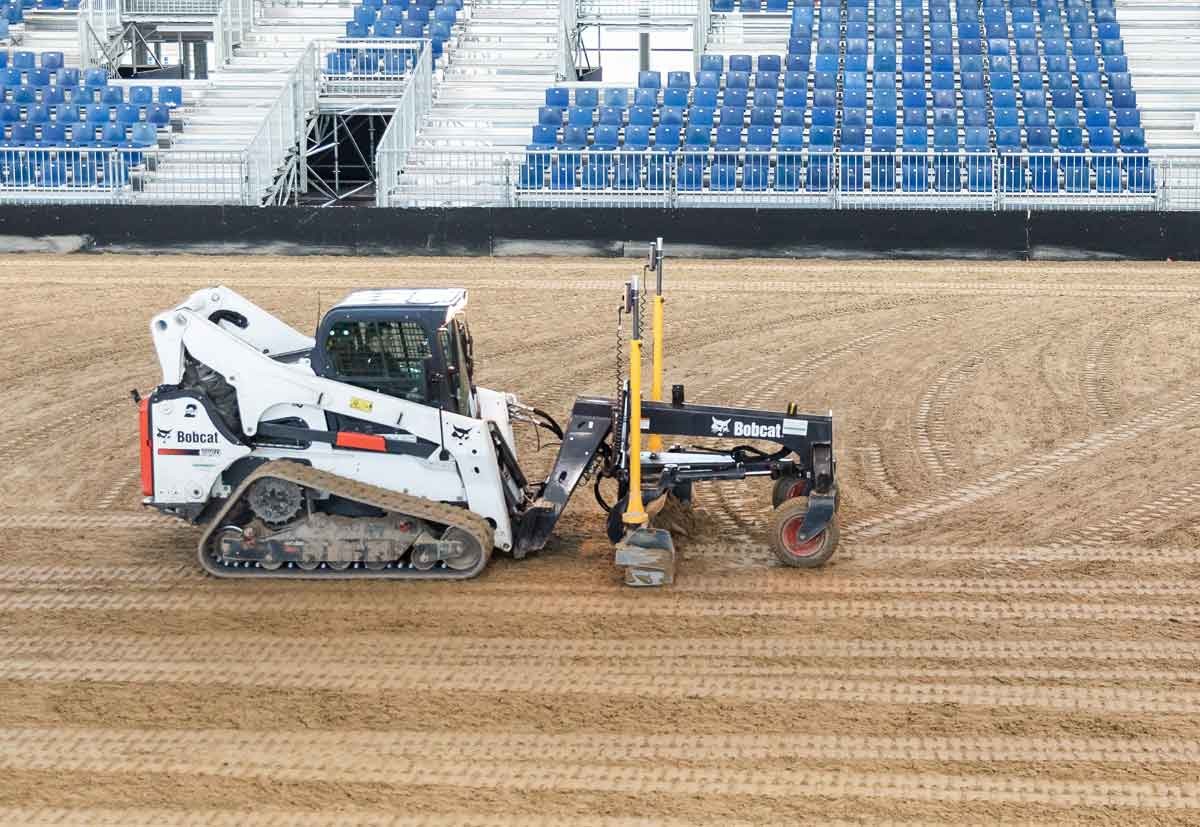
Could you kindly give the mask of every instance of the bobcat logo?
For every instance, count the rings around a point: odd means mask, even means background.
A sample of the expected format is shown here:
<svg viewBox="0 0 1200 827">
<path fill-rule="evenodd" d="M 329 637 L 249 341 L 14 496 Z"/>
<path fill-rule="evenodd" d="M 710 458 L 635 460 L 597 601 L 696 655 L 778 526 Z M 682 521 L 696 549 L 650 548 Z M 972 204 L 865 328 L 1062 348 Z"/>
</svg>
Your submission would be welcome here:
<svg viewBox="0 0 1200 827">
<path fill-rule="evenodd" d="M 455 426 L 453 426 L 452 437 L 459 440 L 464 440 L 471 434 L 472 430 L 471 428 L 466 428 Z"/>
<path fill-rule="evenodd" d="M 171 428 L 162 429 L 164 428 L 156 428 L 156 435 L 157 439 L 161 440 L 165 440 L 169 438 L 172 432 Z"/>
<path fill-rule="evenodd" d="M 711 430 L 714 435 L 720 436 L 727 435 L 730 429 L 731 417 L 723 420 L 712 417 Z"/>
</svg>

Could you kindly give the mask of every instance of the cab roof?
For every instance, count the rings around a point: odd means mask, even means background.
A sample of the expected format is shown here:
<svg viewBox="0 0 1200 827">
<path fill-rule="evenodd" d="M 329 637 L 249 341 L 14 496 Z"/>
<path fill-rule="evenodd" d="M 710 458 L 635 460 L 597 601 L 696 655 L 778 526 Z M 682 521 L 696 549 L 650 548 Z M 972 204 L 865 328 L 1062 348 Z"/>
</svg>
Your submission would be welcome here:
<svg viewBox="0 0 1200 827">
<path fill-rule="evenodd" d="M 388 288 L 356 291 L 343 299 L 332 309 L 342 309 L 352 307 L 411 307 L 426 310 L 446 308 L 445 318 L 448 319 L 465 309 L 467 302 L 467 290 L 463 288 Z"/>
</svg>

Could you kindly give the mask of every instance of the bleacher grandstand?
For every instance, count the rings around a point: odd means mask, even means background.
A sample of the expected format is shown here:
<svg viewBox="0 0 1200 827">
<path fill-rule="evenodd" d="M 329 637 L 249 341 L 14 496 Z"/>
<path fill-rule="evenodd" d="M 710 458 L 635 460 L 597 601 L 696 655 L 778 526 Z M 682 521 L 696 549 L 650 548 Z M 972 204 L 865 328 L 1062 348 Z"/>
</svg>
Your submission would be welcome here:
<svg viewBox="0 0 1200 827">
<path fill-rule="evenodd" d="M 682 0 L 632 5 L 625 17 L 639 25 L 690 25 L 695 45 L 691 71 L 643 69 L 634 77 L 593 83 L 577 80 L 580 30 L 619 16 L 620 0 L 362 0 L 40 0 L 7 3 L 0 77 L 3 84 L 0 197 L 8 201 L 63 201 L 282 204 L 306 201 L 314 187 L 308 159 L 321 152 L 358 154 L 373 180 L 349 190 L 382 206 L 539 205 L 893 206 L 898 207 L 1200 209 L 1200 2 L 1181 0 Z M 158 54 L 178 36 L 175 66 Z M 322 181 L 328 203 L 341 203 L 344 193 Z M 337 118 L 333 130 L 321 128 L 321 118 Z"/>
</svg>

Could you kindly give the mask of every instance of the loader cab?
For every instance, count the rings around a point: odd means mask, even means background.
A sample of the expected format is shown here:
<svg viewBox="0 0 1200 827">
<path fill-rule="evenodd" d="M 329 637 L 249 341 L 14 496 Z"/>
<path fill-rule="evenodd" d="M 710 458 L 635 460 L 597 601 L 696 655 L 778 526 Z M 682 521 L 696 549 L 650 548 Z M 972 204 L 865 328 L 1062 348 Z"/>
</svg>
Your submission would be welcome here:
<svg viewBox="0 0 1200 827">
<path fill-rule="evenodd" d="M 473 388 L 473 345 L 465 315 L 467 295 L 463 289 L 387 289 L 355 292 L 327 312 L 320 322 L 311 359 L 312 369 L 319 376 L 391 396 L 471 416 L 477 413 Z"/>
</svg>

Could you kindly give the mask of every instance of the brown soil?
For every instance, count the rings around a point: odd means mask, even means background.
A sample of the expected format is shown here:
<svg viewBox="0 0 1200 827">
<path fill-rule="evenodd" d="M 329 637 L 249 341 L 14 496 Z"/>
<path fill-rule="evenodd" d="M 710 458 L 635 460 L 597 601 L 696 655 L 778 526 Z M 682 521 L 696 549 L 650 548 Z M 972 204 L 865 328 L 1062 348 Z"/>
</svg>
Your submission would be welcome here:
<svg viewBox="0 0 1200 827">
<path fill-rule="evenodd" d="M 667 377 L 695 401 L 836 412 L 843 546 L 822 571 L 781 568 L 765 545 L 769 482 L 697 487 L 697 511 L 676 538 L 682 556 L 676 586 L 658 593 L 623 589 L 591 495 L 577 496 L 547 551 L 521 562 L 498 558 L 478 580 L 457 584 L 215 582 L 192 564 L 196 530 L 148 516 L 139 505 L 134 407 L 128 389 L 150 390 L 157 378 L 147 319 L 205 284 L 228 283 L 303 330 L 351 287 L 456 283 L 468 287 L 482 383 L 562 415 L 576 394 L 613 391 L 616 302 L 635 261 L 297 258 L 2 257 L 0 381 L 0 625 L 0 823 L 215 824 L 594 825 L 796 823 L 831 821 L 1197 823 L 1200 812 L 1200 480 L 1194 468 L 1200 428 L 1200 268 L 1191 265 L 669 261 Z M 555 449 L 521 432 L 522 459 L 532 475 L 546 470 Z"/>
</svg>

